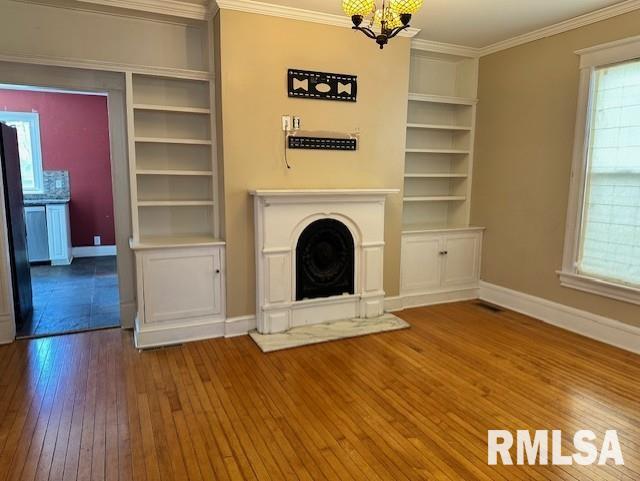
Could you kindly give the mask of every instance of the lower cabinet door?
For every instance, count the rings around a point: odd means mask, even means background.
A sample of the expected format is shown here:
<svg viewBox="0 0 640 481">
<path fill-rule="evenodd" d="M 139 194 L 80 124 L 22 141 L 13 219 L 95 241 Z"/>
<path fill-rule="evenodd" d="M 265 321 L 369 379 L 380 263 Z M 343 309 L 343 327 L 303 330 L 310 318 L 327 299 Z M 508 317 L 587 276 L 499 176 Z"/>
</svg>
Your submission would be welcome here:
<svg viewBox="0 0 640 481">
<path fill-rule="evenodd" d="M 441 236 L 435 235 L 416 234 L 403 237 L 402 242 L 401 287 L 401 292 L 405 293 L 414 292 L 422 292 L 435 289 L 439 287 L 441 282 L 442 258 L 441 260 L 442 240 Z"/>
<path fill-rule="evenodd" d="M 221 250 L 217 247 L 198 247 L 198 248 L 152 251 L 143 254 L 144 258 L 142 262 L 144 294 L 145 324 L 193 319 L 204 319 L 218 316 L 222 314 Z"/>
<path fill-rule="evenodd" d="M 475 233 L 464 233 L 466 234 L 448 235 L 444 241 L 444 248 L 442 276 L 442 286 L 448 286 L 468 285 L 477 283 L 479 279 L 480 258 L 481 234 Z"/>
</svg>

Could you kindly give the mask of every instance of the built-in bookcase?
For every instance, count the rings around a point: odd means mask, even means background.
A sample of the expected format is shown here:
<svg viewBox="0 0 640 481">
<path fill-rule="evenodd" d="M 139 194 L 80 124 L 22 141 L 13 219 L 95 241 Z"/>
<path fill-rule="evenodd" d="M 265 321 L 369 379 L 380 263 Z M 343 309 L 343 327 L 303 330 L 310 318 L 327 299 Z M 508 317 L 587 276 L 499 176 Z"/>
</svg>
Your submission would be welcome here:
<svg viewBox="0 0 640 481">
<path fill-rule="evenodd" d="M 218 242 L 216 175 L 212 137 L 211 85 L 208 79 L 127 74 L 127 93 L 129 148 L 131 169 L 133 220 L 133 245 L 162 247 L 199 245 Z"/>
<path fill-rule="evenodd" d="M 404 232 L 409 231 L 454 228 L 467 226 L 469 222 L 469 201 L 473 160 L 473 148 L 477 95 L 477 58 L 432 52 L 414 48 L 411 57 L 410 89 L 408 109 L 403 218 Z"/>
</svg>

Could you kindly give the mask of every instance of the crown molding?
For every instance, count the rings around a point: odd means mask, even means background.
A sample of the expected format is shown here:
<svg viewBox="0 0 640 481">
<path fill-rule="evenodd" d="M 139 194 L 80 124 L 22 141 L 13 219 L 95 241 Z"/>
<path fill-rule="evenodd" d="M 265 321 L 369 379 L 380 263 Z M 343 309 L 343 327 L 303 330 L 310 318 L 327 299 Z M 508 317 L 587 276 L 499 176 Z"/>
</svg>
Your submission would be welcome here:
<svg viewBox="0 0 640 481">
<path fill-rule="evenodd" d="M 58 57 L 48 57 L 20 54 L 6 54 L 0 53 L 0 62 L 7 62 L 20 63 L 58 67 L 64 67 L 113 72 L 130 72 L 136 74 L 174 78 L 179 78 L 192 80 L 213 81 L 213 75 L 207 71 L 155 66 L 136 65 L 98 60 Z"/>
<path fill-rule="evenodd" d="M 217 4 L 220 9 L 224 9 L 271 16 L 303 21 L 348 28 L 353 26 L 351 20 L 345 16 L 318 12 L 294 7 L 281 6 L 252 0 L 217 0 Z M 411 38 L 418 34 L 420 30 L 415 28 L 410 28 L 401 32 L 399 36 L 407 37 Z"/>
<path fill-rule="evenodd" d="M 480 49 L 476 48 L 453 44 L 417 39 L 412 40 L 411 48 L 414 50 L 419 50 L 423 51 L 441 53 L 459 56 L 463 57 L 476 58 L 480 56 Z"/>
<path fill-rule="evenodd" d="M 479 49 L 480 56 L 484 56 L 514 47 L 555 35 L 588 25 L 640 9 L 640 0 L 627 0 L 618 4 L 607 7 L 549 26 L 521 35 L 483 47 Z"/>
<path fill-rule="evenodd" d="M 78 0 L 79 2 L 116 8 L 120 8 L 176 17 L 197 20 L 208 20 L 209 8 L 205 5 L 201 5 L 173 0 Z"/>
</svg>

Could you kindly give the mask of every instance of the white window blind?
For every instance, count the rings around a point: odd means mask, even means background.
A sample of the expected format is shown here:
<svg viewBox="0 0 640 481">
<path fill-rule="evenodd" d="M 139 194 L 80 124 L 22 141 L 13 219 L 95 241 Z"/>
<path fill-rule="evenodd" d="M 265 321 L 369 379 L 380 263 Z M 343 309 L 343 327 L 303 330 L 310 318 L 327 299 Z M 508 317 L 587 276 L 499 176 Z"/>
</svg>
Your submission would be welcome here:
<svg viewBox="0 0 640 481">
<path fill-rule="evenodd" d="M 580 249 L 577 266 L 579 273 L 608 280 L 640 286 L 640 60 L 597 69 L 595 73 L 589 141 L 589 146 Z"/>
</svg>

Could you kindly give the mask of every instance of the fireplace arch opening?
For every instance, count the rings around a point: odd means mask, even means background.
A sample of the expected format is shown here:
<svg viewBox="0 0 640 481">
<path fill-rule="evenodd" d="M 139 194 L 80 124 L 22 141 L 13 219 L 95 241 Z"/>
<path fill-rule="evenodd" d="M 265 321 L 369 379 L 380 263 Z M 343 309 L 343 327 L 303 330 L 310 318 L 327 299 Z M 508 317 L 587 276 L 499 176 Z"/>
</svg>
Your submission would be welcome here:
<svg viewBox="0 0 640 481">
<path fill-rule="evenodd" d="M 354 242 L 353 236 L 345 224 L 337 220 L 328 218 L 314 221 L 305 228 L 298 239 L 296 250 L 296 300 L 321 298 L 345 294 L 354 294 L 354 273 L 355 269 Z"/>
</svg>

